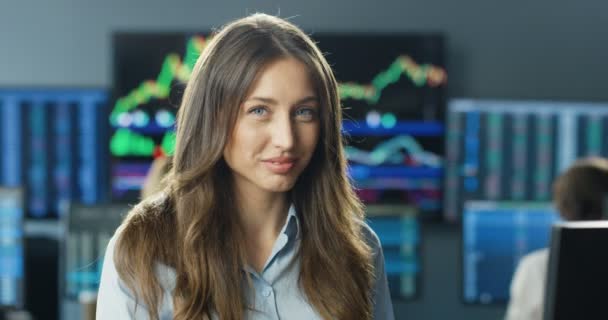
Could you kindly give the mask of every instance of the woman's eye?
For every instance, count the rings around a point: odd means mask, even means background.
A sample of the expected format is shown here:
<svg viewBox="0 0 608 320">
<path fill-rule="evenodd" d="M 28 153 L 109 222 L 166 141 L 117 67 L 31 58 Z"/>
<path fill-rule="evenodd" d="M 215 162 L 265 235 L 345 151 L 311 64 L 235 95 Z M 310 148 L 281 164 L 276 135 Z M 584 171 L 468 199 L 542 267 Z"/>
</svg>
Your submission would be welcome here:
<svg viewBox="0 0 608 320">
<path fill-rule="evenodd" d="M 297 117 L 306 119 L 307 120 L 313 120 L 316 115 L 316 110 L 313 108 L 309 108 L 305 107 L 307 108 L 301 108 L 295 111 L 297 112 L 295 113 Z"/>
<path fill-rule="evenodd" d="M 256 116 L 262 116 L 266 114 L 267 112 L 267 110 L 263 107 L 254 107 L 247 112 L 250 114 L 252 114 Z"/>
</svg>

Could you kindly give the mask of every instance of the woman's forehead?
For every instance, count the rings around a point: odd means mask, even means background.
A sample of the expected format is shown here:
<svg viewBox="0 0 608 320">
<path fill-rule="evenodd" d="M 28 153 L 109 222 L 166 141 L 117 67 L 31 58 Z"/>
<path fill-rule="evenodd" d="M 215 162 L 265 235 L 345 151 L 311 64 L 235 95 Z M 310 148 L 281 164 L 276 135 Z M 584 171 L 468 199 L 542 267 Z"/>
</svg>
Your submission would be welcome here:
<svg viewBox="0 0 608 320">
<path fill-rule="evenodd" d="M 316 86 L 310 74 L 308 66 L 298 59 L 292 58 L 283 58 L 270 63 L 260 71 L 250 88 L 245 100 L 257 99 L 262 100 L 292 100 L 292 102 L 317 96 L 316 90 Z"/>
</svg>

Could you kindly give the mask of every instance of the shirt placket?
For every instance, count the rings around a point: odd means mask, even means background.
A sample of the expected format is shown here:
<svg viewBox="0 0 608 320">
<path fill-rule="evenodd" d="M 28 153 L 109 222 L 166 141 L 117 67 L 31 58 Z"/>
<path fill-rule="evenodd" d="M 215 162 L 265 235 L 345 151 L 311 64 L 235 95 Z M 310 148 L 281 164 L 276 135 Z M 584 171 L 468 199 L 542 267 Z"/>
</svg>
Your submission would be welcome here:
<svg viewBox="0 0 608 320">
<path fill-rule="evenodd" d="M 280 272 L 280 257 L 277 256 L 286 245 L 288 241 L 288 236 L 282 233 L 278 238 L 276 242 L 271 255 L 261 274 L 259 274 L 250 268 L 248 268 L 248 271 L 252 277 L 254 285 L 255 295 L 254 299 L 255 303 L 256 314 L 261 315 L 264 319 L 279 320 L 276 291 L 273 284 Z"/>
</svg>

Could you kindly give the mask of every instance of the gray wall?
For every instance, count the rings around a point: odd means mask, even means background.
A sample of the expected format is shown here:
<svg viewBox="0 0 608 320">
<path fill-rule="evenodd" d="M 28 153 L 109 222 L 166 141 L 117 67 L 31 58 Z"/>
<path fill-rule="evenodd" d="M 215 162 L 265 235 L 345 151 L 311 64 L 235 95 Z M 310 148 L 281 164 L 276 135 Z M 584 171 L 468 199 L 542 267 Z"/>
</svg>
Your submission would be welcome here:
<svg viewBox="0 0 608 320">
<path fill-rule="evenodd" d="M 215 1 L 191 0 L 168 1 L 152 0 L 106 0 L 102 1 L 76 0 L 0 0 L 0 86 L 42 85 L 111 86 L 111 35 L 113 30 L 192 30 L 216 27 L 229 20 L 257 11 L 279 14 L 284 17 L 297 16 L 292 20 L 308 31 L 407 31 L 428 30 L 445 32 L 448 38 L 449 96 L 468 97 L 524 98 L 574 100 L 608 100 L 608 90 L 604 90 L 608 65 L 604 60 L 608 55 L 608 42 L 604 33 L 608 28 L 608 3 L 600 0 L 594 1 L 517 0 L 509 1 L 475 0 L 414 0 L 366 1 L 360 0 L 310 1 L 244 0 Z M 460 302 L 459 232 L 457 226 L 431 226 L 424 227 L 423 264 L 423 289 L 420 301 L 395 305 L 398 318 L 417 319 L 496 319 L 502 316 L 503 308 L 463 306 Z"/>
<path fill-rule="evenodd" d="M 502 1 L 482 0 L 391 0 L 379 1 L 345 0 L 323 1 L 236 0 L 218 1 L 192 0 L 107 0 L 101 1 L 79 0 L 0 0 L 0 85 L 74 85 L 111 86 L 110 43 L 112 30 L 159 30 L 206 29 L 255 11 L 278 13 L 284 17 L 298 15 L 293 21 L 309 31 L 401 31 L 428 30 L 445 31 L 448 37 L 448 64 L 450 92 L 451 96 L 608 100 L 608 91 L 604 89 L 604 77 L 608 72 L 608 64 L 603 62 L 608 53 L 605 31 L 608 27 L 608 5 L 605 1 L 523 0 Z"/>
</svg>

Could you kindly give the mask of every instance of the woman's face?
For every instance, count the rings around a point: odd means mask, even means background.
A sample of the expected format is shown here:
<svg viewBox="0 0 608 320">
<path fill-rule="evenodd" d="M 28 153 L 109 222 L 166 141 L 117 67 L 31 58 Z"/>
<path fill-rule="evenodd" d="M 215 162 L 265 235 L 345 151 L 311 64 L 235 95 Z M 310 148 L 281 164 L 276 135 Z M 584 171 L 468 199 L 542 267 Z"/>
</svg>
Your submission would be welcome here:
<svg viewBox="0 0 608 320">
<path fill-rule="evenodd" d="M 299 176 L 309 163 L 317 144 L 320 129 L 319 110 L 320 106 L 306 66 L 295 58 L 285 58 L 272 62 L 262 70 L 251 91 L 239 109 L 238 116 L 229 141 L 224 150 L 224 159 L 233 172 L 236 185 L 239 190 L 247 192 L 284 192 L 291 189 Z"/>
</svg>

